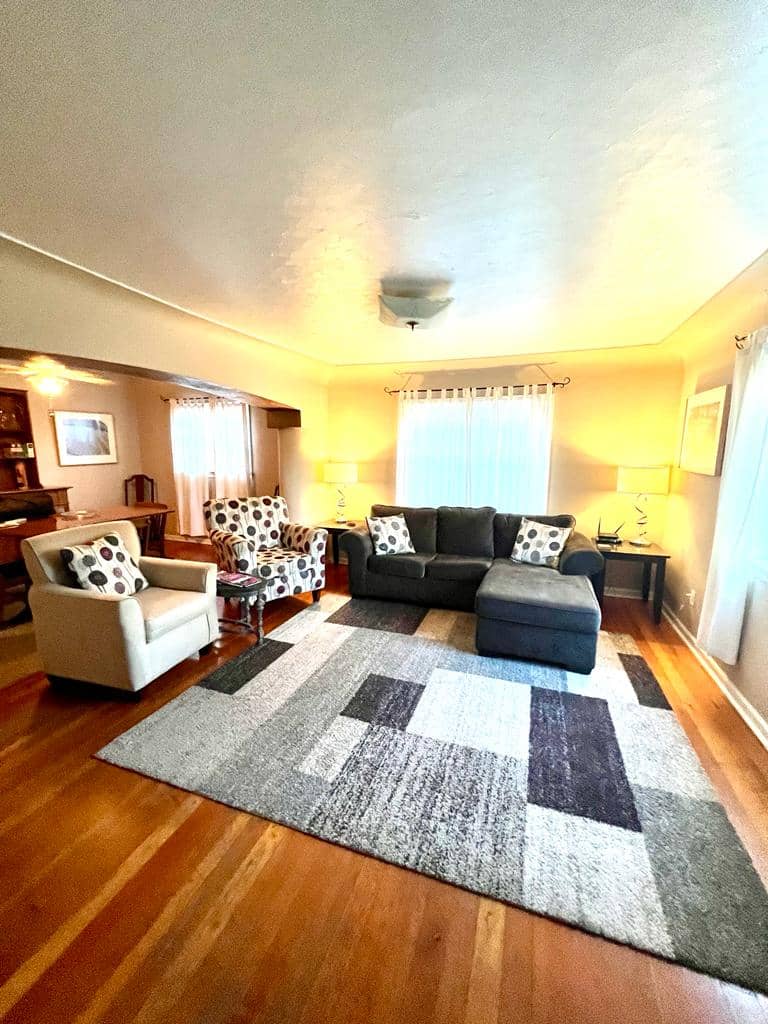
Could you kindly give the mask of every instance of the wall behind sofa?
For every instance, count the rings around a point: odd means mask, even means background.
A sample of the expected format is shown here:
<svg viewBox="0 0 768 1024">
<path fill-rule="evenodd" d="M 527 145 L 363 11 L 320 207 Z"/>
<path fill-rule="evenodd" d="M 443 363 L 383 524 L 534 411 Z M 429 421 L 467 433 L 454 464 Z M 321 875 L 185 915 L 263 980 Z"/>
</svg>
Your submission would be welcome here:
<svg viewBox="0 0 768 1024">
<path fill-rule="evenodd" d="M 616 494 L 616 466 L 623 462 L 641 465 L 672 463 L 682 374 L 679 361 L 657 351 L 623 351 L 556 355 L 557 363 L 546 368 L 555 379 L 570 374 L 573 383 L 556 391 L 549 507 L 549 512 L 570 512 L 577 517 L 578 529 L 593 536 L 599 515 L 612 527 L 625 519 L 624 536 L 632 536 L 635 515 L 630 497 Z M 394 501 L 397 428 L 397 398 L 386 394 L 383 386 L 400 387 L 404 379 L 395 375 L 395 367 L 341 367 L 331 380 L 330 401 L 329 446 L 333 459 L 355 461 L 359 464 L 360 484 L 348 488 L 349 517 L 360 518 L 375 501 Z M 415 368 L 408 387 L 428 384 L 435 387 L 542 381 L 542 371 L 535 366 L 492 366 L 466 363 L 452 364 L 439 370 L 425 363 Z M 651 499 L 651 536 L 661 541 L 665 525 L 667 499 Z M 614 563 L 610 569 L 609 586 L 639 588 L 639 576 Z"/>
</svg>

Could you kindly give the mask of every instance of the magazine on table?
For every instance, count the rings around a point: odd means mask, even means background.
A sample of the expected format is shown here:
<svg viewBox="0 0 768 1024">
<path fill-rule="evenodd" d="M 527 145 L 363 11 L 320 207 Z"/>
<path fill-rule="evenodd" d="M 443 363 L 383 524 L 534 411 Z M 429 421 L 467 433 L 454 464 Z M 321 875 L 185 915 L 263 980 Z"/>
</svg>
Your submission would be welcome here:
<svg viewBox="0 0 768 1024">
<path fill-rule="evenodd" d="M 244 573 L 219 571 L 216 576 L 219 582 L 232 586 L 245 588 L 253 586 L 261 582 L 260 578 Z"/>
</svg>

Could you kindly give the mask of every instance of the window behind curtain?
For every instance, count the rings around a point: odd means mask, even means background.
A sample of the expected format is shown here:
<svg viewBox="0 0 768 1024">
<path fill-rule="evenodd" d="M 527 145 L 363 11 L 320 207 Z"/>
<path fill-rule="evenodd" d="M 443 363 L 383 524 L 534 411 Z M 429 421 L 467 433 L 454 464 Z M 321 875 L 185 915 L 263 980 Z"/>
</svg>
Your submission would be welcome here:
<svg viewBox="0 0 768 1024">
<path fill-rule="evenodd" d="M 196 536 L 206 534 L 201 505 L 210 497 L 244 496 L 249 493 L 252 471 L 252 444 L 248 408 L 245 404 L 218 399 L 171 399 L 171 434 L 174 472 L 180 533 Z"/>
<path fill-rule="evenodd" d="M 535 386 L 527 386 L 522 393 L 514 394 L 504 389 L 485 389 L 482 395 L 474 389 L 459 389 L 456 393 L 432 392 L 422 398 L 415 392 L 402 392 L 400 400 L 397 455 L 396 501 L 406 505 L 490 505 L 501 511 L 543 513 L 547 511 L 553 412 L 553 392 L 550 385 L 543 392 Z"/>
</svg>

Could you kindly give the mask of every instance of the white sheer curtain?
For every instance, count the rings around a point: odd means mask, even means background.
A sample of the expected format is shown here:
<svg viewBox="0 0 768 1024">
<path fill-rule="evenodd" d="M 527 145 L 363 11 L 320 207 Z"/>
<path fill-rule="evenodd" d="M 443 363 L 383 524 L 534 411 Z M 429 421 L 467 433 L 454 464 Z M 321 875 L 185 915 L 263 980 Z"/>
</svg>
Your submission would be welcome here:
<svg viewBox="0 0 768 1024">
<path fill-rule="evenodd" d="M 171 436 L 179 529 L 182 534 L 200 536 L 206 532 L 202 509 L 204 501 L 210 497 L 247 495 L 249 489 L 251 452 L 247 405 L 219 399 L 171 399 Z"/>
<path fill-rule="evenodd" d="M 737 662 L 747 602 L 760 562 L 763 570 L 768 556 L 768 326 L 750 335 L 736 358 L 725 455 L 713 545 L 697 638 L 699 645 L 710 654 L 731 665 Z"/>
<path fill-rule="evenodd" d="M 502 511 L 544 513 L 547 509 L 553 413 L 553 390 L 550 384 L 543 390 L 532 384 L 515 393 L 508 388 L 437 390 L 428 392 L 404 391 L 400 394 L 397 456 L 396 499 L 398 503 L 410 505 L 491 505 Z"/>
</svg>

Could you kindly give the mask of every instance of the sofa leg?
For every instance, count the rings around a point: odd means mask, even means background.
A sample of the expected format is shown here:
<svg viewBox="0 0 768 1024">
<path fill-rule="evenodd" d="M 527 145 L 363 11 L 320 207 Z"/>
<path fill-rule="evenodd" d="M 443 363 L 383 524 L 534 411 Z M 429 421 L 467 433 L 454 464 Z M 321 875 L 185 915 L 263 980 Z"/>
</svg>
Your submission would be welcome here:
<svg viewBox="0 0 768 1024">
<path fill-rule="evenodd" d="M 312 591 L 312 599 L 313 603 L 319 602 L 321 597 L 321 591 L 320 589 Z"/>
<path fill-rule="evenodd" d="M 214 648 L 214 643 L 210 642 L 199 649 L 199 655 L 204 656 L 212 652 Z"/>
</svg>

